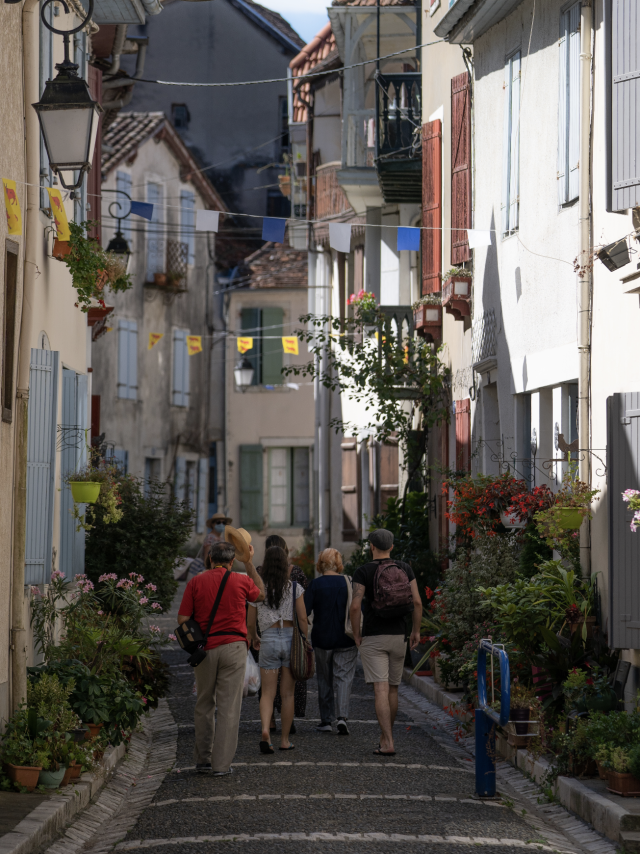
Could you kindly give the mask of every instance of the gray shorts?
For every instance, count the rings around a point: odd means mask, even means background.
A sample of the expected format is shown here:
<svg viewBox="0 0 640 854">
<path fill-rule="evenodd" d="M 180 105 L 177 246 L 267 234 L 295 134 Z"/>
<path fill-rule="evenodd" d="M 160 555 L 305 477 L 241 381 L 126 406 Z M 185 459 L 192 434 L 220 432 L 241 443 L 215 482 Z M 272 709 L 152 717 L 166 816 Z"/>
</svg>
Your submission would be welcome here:
<svg viewBox="0 0 640 854">
<path fill-rule="evenodd" d="M 406 649 L 406 643 L 404 635 L 374 635 L 363 637 L 360 648 L 360 654 L 366 683 L 385 682 L 393 686 L 398 686 L 401 682 Z"/>
<path fill-rule="evenodd" d="M 272 670 L 290 666 L 290 657 L 293 631 L 293 627 L 271 627 L 263 632 L 260 639 L 261 643 L 259 653 L 259 666 L 266 670 Z"/>
</svg>

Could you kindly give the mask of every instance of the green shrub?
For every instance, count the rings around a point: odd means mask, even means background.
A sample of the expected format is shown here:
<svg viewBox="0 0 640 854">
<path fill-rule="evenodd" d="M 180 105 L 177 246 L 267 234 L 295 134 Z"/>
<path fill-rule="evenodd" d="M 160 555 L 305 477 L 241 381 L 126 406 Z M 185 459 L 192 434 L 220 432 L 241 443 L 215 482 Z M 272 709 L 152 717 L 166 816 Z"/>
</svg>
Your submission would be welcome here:
<svg viewBox="0 0 640 854">
<path fill-rule="evenodd" d="M 165 611 L 169 608 L 177 587 L 173 571 L 184 544 L 190 537 L 194 516 L 193 511 L 174 497 L 167 495 L 165 485 L 154 481 L 145 485 L 146 495 L 141 480 L 128 475 L 120 483 L 122 517 L 117 523 L 103 524 L 101 508 L 96 508 L 91 529 L 86 536 L 85 571 L 91 581 L 97 583 L 101 575 L 115 572 L 119 578 L 128 578 L 131 572 L 140 573 L 146 582 L 152 582 L 157 588 L 155 597 Z"/>
</svg>

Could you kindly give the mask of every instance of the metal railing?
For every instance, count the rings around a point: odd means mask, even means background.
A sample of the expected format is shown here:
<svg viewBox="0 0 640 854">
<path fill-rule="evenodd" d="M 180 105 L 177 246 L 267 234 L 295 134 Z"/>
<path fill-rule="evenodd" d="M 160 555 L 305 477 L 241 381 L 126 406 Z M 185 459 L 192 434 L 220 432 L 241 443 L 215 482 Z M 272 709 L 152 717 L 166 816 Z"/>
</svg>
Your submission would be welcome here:
<svg viewBox="0 0 640 854">
<path fill-rule="evenodd" d="M 492 308 L 483 313 L 483 315 L 473 323 L 472 334 L 472 359 L 474 365 L 489 358 L 495 358 L 497 351 L 497 341 L 495 311 Z"/>
<path fill-rule="evenodd" d="M 377 73 L 376 78 L 377 89 L 376 108 L 376 159 L 414 159 L 419 156 L 421 144 L 420 130 L 421 126 L 421 72 L 405 72 L 393 74 Z"/>
</svg>

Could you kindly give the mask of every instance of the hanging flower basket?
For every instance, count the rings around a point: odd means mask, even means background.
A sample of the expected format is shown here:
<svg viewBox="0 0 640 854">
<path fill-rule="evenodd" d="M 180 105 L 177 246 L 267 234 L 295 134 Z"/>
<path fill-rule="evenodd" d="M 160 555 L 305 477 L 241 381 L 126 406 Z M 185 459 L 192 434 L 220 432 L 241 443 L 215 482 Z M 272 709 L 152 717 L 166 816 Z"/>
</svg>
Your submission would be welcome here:
<svg viewBox="0 0 640 854">
<path fill-rule="evenodd" d="M 577 530 L 581 527 L 584 516 L 580 509 L 572 507 L 563 507 L 555 509 L 558 515 L 558 524 L 561 529 L 566 530 Z"/>
<path fill-rule="evenodd" d="M 62 260 L 66 256 L 70 254 L 71 250 L 71 246 L 69 241 L 62 241 L 55 237 L 52 253 L 53 257 L 58 260 Z"/>
<path fill-rule="evenodd" d="M 101 484 L 96 482 L 77 481 L 70 481 L 69 485 L 71 489 L 73 499 L 75 503 L 85 503 L 92 504 L 96 502 L 100 493 Z"/>
<path fill-rule="evenodd" d="M 500 515 L 500 519 L 505 528 L 512 529 L 521 529 L 527 526 L 527 520 L 522 521 L 516 512 L 502 512 Z"/>
</svg>

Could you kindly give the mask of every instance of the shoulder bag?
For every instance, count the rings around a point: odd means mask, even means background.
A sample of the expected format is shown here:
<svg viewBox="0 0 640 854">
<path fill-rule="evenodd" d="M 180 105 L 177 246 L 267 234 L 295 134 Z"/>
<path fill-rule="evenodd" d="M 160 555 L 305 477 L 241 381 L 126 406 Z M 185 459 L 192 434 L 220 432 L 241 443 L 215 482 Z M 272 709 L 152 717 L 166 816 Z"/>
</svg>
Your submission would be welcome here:
<svg viewBox="0 0 640 854">
<path fill-rule="evenodd" d="M 348 595 L 345 618 L 344 632 L 347 637 L 354 639 L 354 635 L 350 617 L 350 609 L 352 604 L 353 594 L 352 580 L 348 575 L 344 575 L 345 583 L 346 581 Z M 363 617 L 362 610 L 360 613 L 360 631 L 362 634 Z"/>
<path fill-rule="evenodd" d="M 231 572 L 227 570 L 221 581 L 210 615 L 206 632 L 203 633 L 201 627 L 192 617 L 176 628 L 175 633 L 177 641 L 184 650 L 191 654 L 187 662 L 193 667 L 197 667 L 206 657 L 205 647 L 208 637 L 215 634 L 239 634 L 244 638 L 245 636 L 231 630 L 212 634 L 211 629 L 227 582 Z"/>
<path fill-rule="evenodd" d="M 292 581 L 293 603 L 293 630 L 290 660 L 290 670 L 295 681 L 306 681 L 314 676 L 315 670 L 315 658 L 312 646 L 304 634 L 300 631 L 296 608 L 296 582 Z"/>
</svg>

